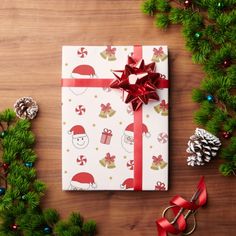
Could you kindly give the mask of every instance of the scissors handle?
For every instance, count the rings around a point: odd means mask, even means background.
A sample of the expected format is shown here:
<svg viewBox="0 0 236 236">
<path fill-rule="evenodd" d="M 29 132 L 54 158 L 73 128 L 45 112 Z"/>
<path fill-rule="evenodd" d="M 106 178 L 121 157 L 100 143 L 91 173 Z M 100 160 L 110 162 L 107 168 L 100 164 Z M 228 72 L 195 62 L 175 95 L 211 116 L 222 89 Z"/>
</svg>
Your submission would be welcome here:
<svg viewBox="0 0 236 236">
<path fill-rule="evenodd" d="M 185 208 L 180 208 L 179 212 L 177 214 L 174 219 L 169 223 L 174 224 L 182 213 L 183 213 L 184 209 Z M 170 205 L 172 206 L 168 206 L 167 209 L 166 207 L 162 214 L 162 217 L 165 217 L 166 214 L 169 209 L 176 207 L 179 207 L 175 205 Z"/>
<path fill-rule="evenodd" d="M 188 218 L 192 215 L 193 215 L 193 219 L 194 225 L 193 223 L 193 228 L 187 232 L 185 232 L 182 234 L 186 236 L 192 234 L 195 230 L 197 225 L 196 220 L 196 216 L 195 218 L 196 211 L 191 210 L 187 210 L 189 211 L 184 215 L 184 219 L 187 221 Z M 171 224 L 175 224 L 177 220 L 184 211 L 185 210 L 184 208 L 180 208 L 179 212 L 178 212 L 174 218 L 170 223 Z M 170 208 L 179 207 L 175 205 L 173 205 L 166 207 L 162 214 L 162 217 L 166 217 L 165 216 L 168 210 L 172 209 Z"/>
<path fill-rule="evenodd" d="M 183 232 L 183 235 L 188 236 L 186 235 L 191 235 L 195 230 L 197 226 L 196 217 L 195 218 L 196 211 L 192 212 L 188 211 L 184 217 L 186 219 L 187 219 L 189 215 L 193 215 L 193 228 L 187 232 Z"/>
</svg>

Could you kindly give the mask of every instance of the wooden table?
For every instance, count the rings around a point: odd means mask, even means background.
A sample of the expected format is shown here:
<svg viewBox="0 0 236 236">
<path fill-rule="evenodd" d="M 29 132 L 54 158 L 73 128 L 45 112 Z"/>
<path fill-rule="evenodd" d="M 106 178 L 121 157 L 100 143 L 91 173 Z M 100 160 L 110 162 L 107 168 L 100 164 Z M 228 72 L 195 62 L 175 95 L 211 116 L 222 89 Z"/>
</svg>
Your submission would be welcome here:
<svg viewBox="0 0 236 236">
<path fill-rule="evenodd" d="M 218 171 L 219 160 L 214 160 L 207 166 L 193 169 L 186 165 L 186 143 L 196 127 L 193 121 L 193 112 L 199 107 L 191 101 L 191 90 L 199 85 L 204 75 L 200 66 L 193 65 L 190 54 L 184 49 L 184 42 L 178 26 L 162 31 L 155 28 L 151 17 L 145 16 L 140 12 L 141 0 L 96 0 L 37 0 L 1 0 L 0 11 L 0 103 L 1 109 L 12 107 L 16 99 L 22 96 L 33 96 L 38 102 L 40 106 L 40 113 L 33 123 L 33 130 L 36 134 L 37 138 L 36 150 L 40 159 L 37 164 L 38 177 L 48 185 L 47 195 L 43 200 L 43 206 L 57 208 L 62 217 L 66 217 L 71 211 L 79 211 L 87 218 L 92 218 L 97 221 L 99 234 L 103 236 L 116 236 L 120 235 L 139 236 L 157 235 L 155 223 L 155 219 L 161 216 L 163 210 L 172 196 L 179 194 L 186 198 L 190 198 L 201 175 L 205 175 L 209 196 L 208 206 L 198 212 L 198 226 L 194 235 L 199 236 L 231 236 L 235 235 L 236 197 L 235 178 L 222 177 Z M 61 67 L 61 45 L 102 45 L 165 44 L 169 46 L 170 58 L 170 77 L 171 81 L 170 98 L 171 111 L 170 116 L 170 188 L 168 192 L 61 192 L 61 113 L 60 109 L 61 93 L 60 89 Z"/>
</svg>

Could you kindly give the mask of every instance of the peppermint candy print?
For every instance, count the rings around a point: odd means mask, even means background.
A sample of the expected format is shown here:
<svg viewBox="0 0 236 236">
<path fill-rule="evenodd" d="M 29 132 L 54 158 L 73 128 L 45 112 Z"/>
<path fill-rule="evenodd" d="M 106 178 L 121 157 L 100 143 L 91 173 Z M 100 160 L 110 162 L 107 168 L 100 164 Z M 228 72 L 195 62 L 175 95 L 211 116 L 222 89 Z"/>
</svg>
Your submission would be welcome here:
<svg viewBox="0 0 236 236">
<path fill-rule="evenodd" d="M 87 159 L 84 155 L 80 155 L 77 159 L 77 164 L 81 166 L 85 165 L 87 163 Z"/>
<path fill-rule="evenodd" d="M 164 132 L 160 132 L 162 133 L 159 133 L 157 138 L 158 142 L 163 144 L 168 142 L 168 134 Z"/>
<path fill-rule="evenodd" d="M 83 105 L 79 105 L 75 108 L 75 112 L 79 115 L 84 115 L 85 111 L 86 113 L 86 109 Z"/>
<path fill-rule="evenodd" d="M 77 51 L 77 55 L 78 54 L 80 58 L 83 58 L 87 56 L 88 52 L 84 47 L 82 47 Z"/>
<path fill-rule="evenodd" d="M 130 170 L 134 170 L 134 160 L 129 160 L 127 163 L 127 168 Z"/>
</svg>

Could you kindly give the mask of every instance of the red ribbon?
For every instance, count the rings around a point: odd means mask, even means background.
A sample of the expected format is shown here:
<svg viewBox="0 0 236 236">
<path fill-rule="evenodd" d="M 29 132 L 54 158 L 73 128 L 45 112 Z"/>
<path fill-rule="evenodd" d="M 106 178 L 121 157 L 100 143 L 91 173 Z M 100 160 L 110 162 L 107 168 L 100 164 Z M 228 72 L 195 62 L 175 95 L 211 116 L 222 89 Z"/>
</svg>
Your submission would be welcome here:
<svg viewBox="0 0 236 236">
<path fill-rule="evenodd" d="M 142 158 L 143 152 L 142 145 L 143 147 L 142 138 L 142 124 L 143 126 L 142 119 L 142 106 L 140 106 L 139 109 L 134 111 L 134 190 L 142 190 Z M 71 79 L 62 79 L 62 86 L 65 87 L 109 87 L 112 82 L 114 82 L 114 79 L 107 78 L 97 79 L 73 79 L 69 78 Z M 132 56 L 132 61 L 139 62 L 142 58 L 142 46 L 138 45 L 137 45 L 135 46 L 134 47 L 134 52 Z M 158 86 L 158 88 L 168 88 L 168 82 L 163 75 L 159 74 L 160 78 L 155 82 L 153 81 L 155 86 Z M 148 73 L 153 74 L 149 70 L 148 68 Z M 108 50 L 110 50 L 111 46 L 110 47 L 109 45 Z M 151 67 L 146 67 L 150 68 L 151 71 Z M 114 51 L 114 47 L 112 50 Z M 149 84 L 145 84 L 145 86 L 147 85 Z M 152 79 L 152 74 L 151 77 Z"/>
<path fill-rule="evenodd" d="M 115 55 L 116 49 L 117 48 L 112 48 L 111 46 L 107 46 L 107 49 L 105 50 L 107 54 L 111 55 L 109 56 L 114 55 Z"/>
<path fill-rule="evenodd" d="M 107 153 L 105 157 L 105 161 L 109 164 L 113 163 L 115 160 L 115 156 L 113 155 L 112 157 L 110 153 Z"/>
<path fill-rule="evenodd" d="M 160 49 L 155 48 L 153 49 L 154 55 L 158 56 L 162 56 L 164 53 L 163 48 L 161 47 L 158 48 Z"/>
<path fill-rule="evenodd" d="M 183 209 L 185 209 L 195 211 L 206 203 L 207 199 L 207 195 L 206 186 L 204 181 L 204 177 L 201 177 L 197 187 L 197 192 L 199 192 L 200 193 L 196 201 L 188 201 L 178 195 L 173 197 L 170 203 L 173 207 L 172 210 L 174 214 L 175 217 L 183 207 Z M 175 234 L 175 235 L 184 232 L 186 229 L 187 224 L 183 214 L 180 214 L 179 219 L 178 217 L 177 222 L 178 228 L 177 228 L 173 225 L 164 217 L 163 217 L 156 221 L 156 223 L 158 231 L 158 235 L 161 236 L 167 236 L 168 233 Z"/>
<path fill-rule="evenodd" d="M 157 164 L 159 164 L 162 160 L 163 162 L 163 159 L 161 155 L 157 156 L 159 157 L 153 156 L 152 158 L 154 163 Z"/>
<path fill-rule="evenodd" d="M 107 105 L 103 104 L 101 104 L 101 110 L 104 112 L 109 112 L 111 108 L 110 103 L 105 104 Z"/>
</svg>

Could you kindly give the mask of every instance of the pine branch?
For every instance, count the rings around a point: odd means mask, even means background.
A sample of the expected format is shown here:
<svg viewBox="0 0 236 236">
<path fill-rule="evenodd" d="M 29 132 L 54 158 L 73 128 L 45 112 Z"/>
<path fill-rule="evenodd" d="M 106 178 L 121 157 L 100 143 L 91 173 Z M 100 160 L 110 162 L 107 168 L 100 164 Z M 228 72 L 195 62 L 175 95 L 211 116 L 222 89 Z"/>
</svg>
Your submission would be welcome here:
<svg viewBox="0 0 236 236">
<path fill-rule="evenodd" d="M 178 24 L 182 25 L 182 33 L 186 41 L 186 47 L 192 54 L 192 59 L 194 63 L 202 64 L 207 77 L 202 82 L 200 88 L 194 89 L 193 94 L 193 101 L 199 103 L 200 108 L 195 114 L 195 120 L 197 124 L 202 126 L 212 133 L 217 134 L 226 139 L 235 134 L 236 130 L 236 97 L 235 95 L 236 87 L 236 0 L 225 1 L 209 0 L 170 1 L 163 0 L 147 0 L 142 4 L 142 9 L 145 14 L 154 15 L 156 26 L 160 28 L 166 28 L 171 24 Z M 220 155 L 224 162 L 220 167 L 220 172 L 226 176 L 236 173 L 236 143 L 235 136 L 225 143 Z M 168 9 L 158 8 L 159 4 L 163 5 L 168 5 Z"/>
<path fill-rule="evenodd" d="M 81 216 L 77 213 L 73 213 L 67 222 L 59 221 L 59 215 L 55 209 L 42 209 L 40 205 L 41 198 L 45 193 L 46 185 L 37 179 L 36 172 L 34 164 L 37 159 L 36 153 L 33 150 L 33 146 L 35 141 L 35 137 L 30 128 L 31 125 L 29 120 L 16 120 L 14 111 L 8 109 L 1 113 L 0 114 L 0 122 L 5 122 L 8 128 L 4 131 L 4 135 L 1 136 L 1 145 L 4 150 L 0 167 L 0 179 L 5 181 L 5 186 L 1 185 L 0 192 L 0 236 L 17 236 L 41 236 L 45 235 L 60 236 L 71 235 L 69 236 L 88 235 L 92 236 L 96 234 L 96 224 L 92 221 L 84 222 Z M 7 176 L 6 179 L 2 176 Z"/>
</svg>

